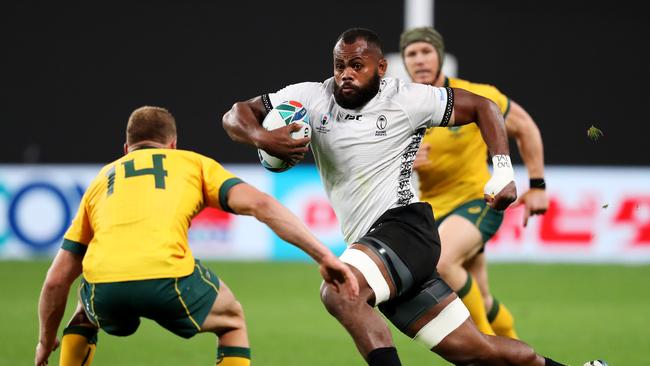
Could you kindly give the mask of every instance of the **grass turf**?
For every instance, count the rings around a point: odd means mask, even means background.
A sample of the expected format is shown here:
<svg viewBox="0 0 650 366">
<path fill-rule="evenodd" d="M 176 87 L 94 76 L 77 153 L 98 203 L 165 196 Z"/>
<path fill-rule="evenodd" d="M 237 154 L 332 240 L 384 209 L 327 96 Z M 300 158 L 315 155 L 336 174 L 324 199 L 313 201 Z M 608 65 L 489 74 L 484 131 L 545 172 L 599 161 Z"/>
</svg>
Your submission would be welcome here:
<svg viewBox="0 0 650 366">
<path fill-rule="evenodd" d="M 580 365 L 589 359 L 604 358 L 612 366 L 646 364 L 650 334 L 650 266 L 497 264 L 490 267 L 492 291 L 514 314 L 520 336 L 542 354 L 571 365 Z M 318 299 L 319 277 L 315 265 L 302 263 L 254 263 L 204 262 L 228 284 L 244 306 L 251 339 L 254 364 L 268 366 L 319 365 L 365 365 L 346 332 L 324 309 Z M 40 290 L 49 262 L 11 262 L 0 262 L 0 365 L 26 365 L 33 362 L 33 353 L 38 337 L 37 303 Z M 93 366 L 112 365 L 213 365 L 216 349 L 214 335 L 201 334 L 189 340 L 179 338 L 144 318 L 136 335 L 124 338 L 113 337 L 101 332 Z M 447 365 L 443 360 L 414 343 L 391 327 L 404 365 Z M 69 318 L 76 301 L 72 293 L 64 320 Z M 50 358 L 50 365 L 58 365 L 58 351 Z"/>
</svg>

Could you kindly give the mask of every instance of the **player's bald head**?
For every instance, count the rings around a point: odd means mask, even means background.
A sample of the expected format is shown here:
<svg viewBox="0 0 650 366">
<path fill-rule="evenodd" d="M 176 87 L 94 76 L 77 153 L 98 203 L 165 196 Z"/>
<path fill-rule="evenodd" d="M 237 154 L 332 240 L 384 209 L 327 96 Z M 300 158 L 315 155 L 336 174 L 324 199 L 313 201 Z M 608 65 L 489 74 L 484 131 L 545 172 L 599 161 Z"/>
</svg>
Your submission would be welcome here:
<svg viewBox="0 0 650 366">
<path fill-rule="evenodd" d="M 126 132 L 127 145 L 133 145 L 143 141 L 151 141 L 166 144 L 176 139 L 177 135 L 176 130 L 176 123 L 174 118 L 170 112 L 164 108 L 153 106 L 144 106 L 133 111 L 128 120 Z"/>
<path fill-rule="evenodd" d="M 342 33 L 337 39 L 333 51 L 335 56 L 341 53 L 351 45 L 356 45 L 356 52 L 376 56 L 378 60 L 383 58 L 383 48 L 382 43 L 378 35 L 374 31 L 364 28 L 350 28 Z"/>
</svg>

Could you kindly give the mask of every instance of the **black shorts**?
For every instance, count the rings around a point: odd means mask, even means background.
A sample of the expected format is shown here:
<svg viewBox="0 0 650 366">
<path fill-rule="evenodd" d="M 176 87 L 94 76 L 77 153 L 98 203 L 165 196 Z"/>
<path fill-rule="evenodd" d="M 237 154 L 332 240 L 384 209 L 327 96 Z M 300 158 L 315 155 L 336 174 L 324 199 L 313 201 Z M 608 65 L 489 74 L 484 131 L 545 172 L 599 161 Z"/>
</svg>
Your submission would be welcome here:
<svg viewBox="0 0 650 366">
<path fill-rule="evenodd" d="M 439 277 L 435 269 L 439 259 L 441 250 L 440 241 L 432 209 L 428 203 L 420 202 L 411 204 L 387 210 L 371 227 L 367 234 L 357 241 L 381 253 L 382 249 L 391 251 L 401 260 L 412 276 L 412 283 L 405 283 L 395 267 L 395 263 L 391 263 L 390 255 L 380 255 L 391 272 L 399 295 L 416 288 L 433 278 Z"/>
</svg>

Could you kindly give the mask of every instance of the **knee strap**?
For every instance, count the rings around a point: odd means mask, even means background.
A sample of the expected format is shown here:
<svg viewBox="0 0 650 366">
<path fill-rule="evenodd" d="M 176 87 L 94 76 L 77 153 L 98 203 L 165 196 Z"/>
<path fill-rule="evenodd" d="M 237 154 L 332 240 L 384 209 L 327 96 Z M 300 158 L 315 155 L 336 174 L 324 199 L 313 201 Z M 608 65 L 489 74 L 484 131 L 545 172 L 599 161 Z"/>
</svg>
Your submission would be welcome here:
<svg viewBox="0 0 650 366">
<path fill-rule="evenodd" d="M 392 248 L 380 240 L 373 237 L 365 236 L 358 241 L 373 250 L 380 258 L 388 270 L 390 276 L 396 288 L 396 296 L 400 296 L 410 289 L 414 283 L 414 277 L 404 262 L 395 252 Z"/>
<path fill-rule="evenodd" d="M 409 330 L 410 326 L 431 308 L 438 304 L 454 292 L 444 281 L 439 278 L 435 278 L 424 285 L 422 290 L 414 295 L 407 299 L 397 299 L 384 305 L 380 306 L 380 309 L 395 326 L 400 330 L 405 333 Z"/>
</svg>

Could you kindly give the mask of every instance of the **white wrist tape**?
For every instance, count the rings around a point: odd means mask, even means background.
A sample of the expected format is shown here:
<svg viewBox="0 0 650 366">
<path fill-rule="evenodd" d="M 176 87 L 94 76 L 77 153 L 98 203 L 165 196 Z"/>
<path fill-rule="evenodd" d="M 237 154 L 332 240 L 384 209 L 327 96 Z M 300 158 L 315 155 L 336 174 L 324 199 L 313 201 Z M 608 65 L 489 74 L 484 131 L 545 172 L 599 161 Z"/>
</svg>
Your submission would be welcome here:
<svg viewBox="0 0 650 366">
<path fill-rule="evenodd" d="M 492 157 L 493 167 L 492 177 L 486 184 L 484 188 L 484 193 L 493 196 L 497 195 L 505 186 L 514 181 L 514 172 L 509 155 L 496 155 Z"/>
</svg>

